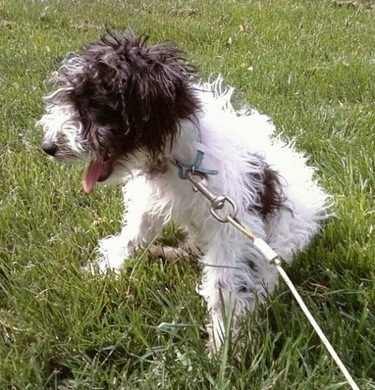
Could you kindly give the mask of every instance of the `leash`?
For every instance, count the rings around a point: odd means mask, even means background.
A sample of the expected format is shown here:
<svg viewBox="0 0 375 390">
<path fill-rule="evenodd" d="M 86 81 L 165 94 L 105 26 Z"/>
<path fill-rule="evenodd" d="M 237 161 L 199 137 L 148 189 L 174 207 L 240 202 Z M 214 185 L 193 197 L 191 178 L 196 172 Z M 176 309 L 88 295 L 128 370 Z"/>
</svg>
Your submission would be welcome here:
<svg viewBox="0 0 375 390">
<path fill-rule="evenodd" d="M 275 266 L 278 272 L 292 293 L 298 304 L 334 361 L 341 371 L 350 386 L 354 390 L 360 390 L 358 386 L 342 361 L 309 310 L 289 277 L 281 265 L 281 259 L 275 251 L 263 240 L 255 236 L 247 226 L 237 219 L 238 208 L 235 202 L 229 197 L 225 195 L 214 195 L 207 187 L 202 184 L 202 179 L 205 178 L 207 172 L 195 169 L 193 164 L 183 172 L 179 166 L 180 164 L 176 164 L 184 174 L 180 178 L 189 180 L 193 185 L 193 191 L 201 193 L 211 203 L 210 212 L 214 218 L 223 223 L 229 223 L 251 240 L 254 246 L 260 253 L 266 261 Z M 223 209 L 227 203 L 231 206 L 232 212 L 225 215 L 219 215 L 217 211 Z M 195 176 L 201 177 L 199 181 L 195 179 Z M 202 161 L 200 159 L 199 167 Z"/>
</svg>

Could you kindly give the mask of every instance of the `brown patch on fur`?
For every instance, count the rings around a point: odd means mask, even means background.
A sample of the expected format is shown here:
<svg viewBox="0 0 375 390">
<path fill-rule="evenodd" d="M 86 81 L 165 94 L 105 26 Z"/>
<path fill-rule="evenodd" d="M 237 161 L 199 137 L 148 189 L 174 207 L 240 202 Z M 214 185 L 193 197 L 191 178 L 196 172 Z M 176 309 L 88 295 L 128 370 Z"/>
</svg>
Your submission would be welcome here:
<svg viewBox="0 0 375 390">
<path fill-rule="evenodd" d="M 252 271 L 256 271 L 257 269 L 257 267 L 255 263 L 252 259 L 247 258 L 246 260 L 245 258 L 245 261 L 248 266 Z"/>
<path fill-rule="evenodd" d="M 277 171 L 273 170 L 269 165 L 263 162 L 264 167 L 261 173 L 252 174 L 252 179 L 262 183 L 262 190 L 257 193 L 258 200 L 253 208 L 261 214 L 263 218 L 266 218 L 267 216 L 276 212 L 286 205 L 284 205 L 286 199 L 282 190 L 282 185 L 280 180 L 280 176 Z"/>
</svg>

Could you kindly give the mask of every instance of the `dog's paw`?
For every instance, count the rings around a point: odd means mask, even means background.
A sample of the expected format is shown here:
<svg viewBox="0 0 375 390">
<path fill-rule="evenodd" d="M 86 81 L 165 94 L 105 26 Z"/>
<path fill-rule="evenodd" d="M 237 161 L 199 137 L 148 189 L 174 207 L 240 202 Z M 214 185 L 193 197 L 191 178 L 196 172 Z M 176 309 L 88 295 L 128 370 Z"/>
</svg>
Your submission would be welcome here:
<svg viewBox="0 0 375 390">
<path fill-rule="evenodd" d="M 111 272 L 111 268 L 106 267 L 102 261 L 102 259 L 96 259 L 96 260 L 88 262 L 88 263 L 84 265 L 80 268 L 81 272 L 88 273 L 94 276 L 103 276 Z M 113 272 L 118 275 L 119 271 L 120 270 L 115 270 Z"/>
<path fill-rule="evenodd" d="M 113 235 L 115 236 L 110 236 L 99 241 L 99 244 L 97 250 L 97 259 L 94 263 L 89 263 L 85 268 L 85 270 L 94 274 L 105 274 L 109 272 L 119 273 L 119 272 L 125 261 L 130 255 L 128 247 L 129 247 L 128 243 L 122 236 L 118 235 Z"/>
<path fill-rule="evenodd" d="M 100 258 L 88 263 L 82 267 L 81 266 L 81 271 L 89 273 L 96 277 L 98 275 L 103 276 L 109 274 L 113 274 L 118 275 L 120 272 L 121 267 L 115 268 L 110 266 L 106 260 L 107 259 Z"/>
</svg>

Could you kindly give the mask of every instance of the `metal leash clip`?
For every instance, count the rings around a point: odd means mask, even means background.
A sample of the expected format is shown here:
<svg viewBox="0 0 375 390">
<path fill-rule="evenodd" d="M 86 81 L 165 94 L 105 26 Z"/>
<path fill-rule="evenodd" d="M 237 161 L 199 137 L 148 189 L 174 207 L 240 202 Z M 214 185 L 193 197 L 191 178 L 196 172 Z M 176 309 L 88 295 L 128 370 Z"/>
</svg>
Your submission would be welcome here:
<svg viewBox="0 0 375 390">
<path fill-rule="evenodd" d="M 235 218 L 238 212 L 238 208 L 235 202 L 229 197 L 225 195 L 216 195 L 209 191 L 206 186 L 200 183 L 205 180 L 205 175 L 198 173 L 194 172 L 194 168 L 186 172 L 186 177 L 193 185 L 193 192 L 199 192 L 208 199 L 211 204 L 210 213 L 220 222 L 227 223 L 231 219 Z M 232 209 L 232 212 L 222 216 L 217 213 L 217 210 L 222 210 L 227 202 L 229 203 Z M 200 177 L 200 181 L 194 179 L 195 175 L 196 176 Z"/>
</svg>

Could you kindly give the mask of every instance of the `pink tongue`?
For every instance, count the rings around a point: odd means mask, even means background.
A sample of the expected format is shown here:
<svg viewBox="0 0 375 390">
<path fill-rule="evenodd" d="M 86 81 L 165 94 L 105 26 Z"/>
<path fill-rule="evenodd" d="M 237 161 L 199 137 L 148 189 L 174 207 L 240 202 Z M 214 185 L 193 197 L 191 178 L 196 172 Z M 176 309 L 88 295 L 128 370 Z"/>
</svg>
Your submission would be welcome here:
<svg viewBox="0 0 375 390">
<path fill-rule="evenodd" d="M 92 160 L 89 165 L 84 174 L 82 185 L 83 183 L 83 188 L 86 193 L 90 193 L 98 180 L 103 174 L 105 169 L 105 165 L 100 161 Z"/>
</svg>

